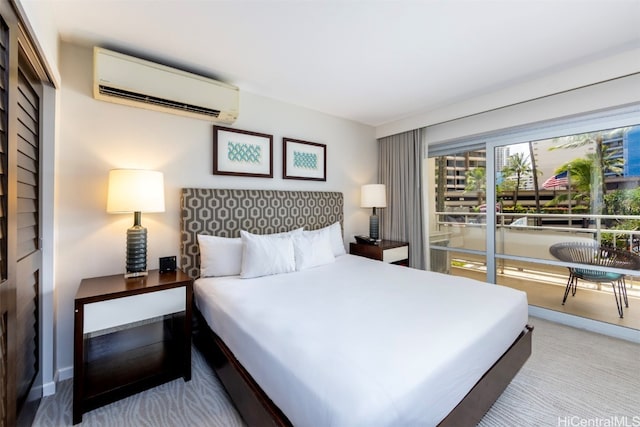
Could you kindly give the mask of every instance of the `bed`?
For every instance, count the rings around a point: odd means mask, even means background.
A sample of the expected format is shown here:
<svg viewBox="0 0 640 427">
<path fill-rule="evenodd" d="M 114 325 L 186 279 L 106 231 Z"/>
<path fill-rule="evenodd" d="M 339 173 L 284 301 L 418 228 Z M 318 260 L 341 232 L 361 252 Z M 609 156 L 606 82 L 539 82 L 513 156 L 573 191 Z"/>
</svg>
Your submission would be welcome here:
<svg viewBox="0 0 640 427">
<path fill-rule="evenodd" d="M 521 292 L 481 282 L 396 266 L 342 253 L 331 262 L 300 271 L 249 278 L 230 275 L 197 278 L 194 288 L 196 319 L 194 342 L 207 357 L 245 421 L 250 425 L 320 425 L 324 426 L 391 425 L 476 425 L 527 359 L 531 351 L 531 328 L 527 324 L 527 297 Z M 200 275 L 198 234 L 234 238 L 243 230 L 258 234 L 285 232 L 299 228 L 315 230 L 342 223 L 342 194 L 333 192 L 304 192 L 200 189 L 182 189 L 182 224 L 181 267 L 195 279 Z"/>
</svg>

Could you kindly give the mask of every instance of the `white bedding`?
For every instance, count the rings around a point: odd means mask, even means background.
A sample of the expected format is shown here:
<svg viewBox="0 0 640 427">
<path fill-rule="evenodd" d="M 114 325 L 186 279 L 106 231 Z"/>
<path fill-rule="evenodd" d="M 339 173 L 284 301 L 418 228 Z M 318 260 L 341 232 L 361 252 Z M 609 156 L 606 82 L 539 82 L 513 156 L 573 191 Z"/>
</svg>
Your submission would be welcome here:
<svg viewBox="0 0 640 427">
<path fill-rule="evenodd" d="M 526 294 L 509 288 L 456 277 L 397 266 L 350 255 L 342 255 L 333 263 L 304 271 L 242 280 L 239 276 L 199 279 L 195 283 L 196 303 L 212 330 L 221 337 L 240 362 L 295 426 L 434 426 L 450 412 L 523 330 L 528 318 Z"/>
</svg>

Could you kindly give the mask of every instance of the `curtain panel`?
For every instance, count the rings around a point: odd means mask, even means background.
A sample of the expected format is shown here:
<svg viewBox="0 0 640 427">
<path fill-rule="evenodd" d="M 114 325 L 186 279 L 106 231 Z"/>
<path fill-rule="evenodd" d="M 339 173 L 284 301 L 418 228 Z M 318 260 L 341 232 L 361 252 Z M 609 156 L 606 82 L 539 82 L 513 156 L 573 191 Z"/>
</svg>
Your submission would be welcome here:
<svg viewBox="0 0 640 427">
<path fill-rule="evenodd" d="M 414 268 L 425 269 L 424 244 L 423 211 L 422 166 L 423 161 L 422 148 L 423 129 L 419 129 L 378 139 L 379 148 L 379 182 L 386 185 L 387 197 L 387 207 L 379 210 L 381 229 L 381 235 L 384 239 L 409 242 L 410 252 L 410 266 Z"/>
</svg>

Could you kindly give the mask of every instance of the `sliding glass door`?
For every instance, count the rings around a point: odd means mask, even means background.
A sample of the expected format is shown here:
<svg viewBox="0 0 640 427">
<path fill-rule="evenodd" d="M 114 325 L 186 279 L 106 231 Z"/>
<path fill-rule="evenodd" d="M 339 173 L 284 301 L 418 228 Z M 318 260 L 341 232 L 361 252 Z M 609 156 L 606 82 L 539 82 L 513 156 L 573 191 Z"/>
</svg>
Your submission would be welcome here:
<svg viewBox="0 0 640 427">
<path fill-rule="evenodd" d="M 429 148 L 427 186 L 429 204 L 430 268 L 434 271 L 474 278 L 523 290 L 532 305 L 597 320 L 640 329 L 640 271 L 633 270 L 635 264 L 612 263 L 611 258 L 639 260 L 640 246 L 640 124 L 563 134 L 561 125 L 555 135 L 546 130 L 544 138 L 526 138 L 526 132 L 470 142 L 467 149 L 462 141 L 447 149 L 446 145 Z M 587 246 L 591 259 L 564 258 L 552 253 L 551 247 L 560 245 L 580 248 Z M 570 272 L 585 271 L 585 261 L 590 264 L 588 271 L 598 273 L 600 277 L 590 281 L 580 277 L 573 287 Z"/>
<path fill-rule="evenodd" d="M 428 197 L 430 210 L 430 245 L 438 247 L 431 250 L 430 257 L 431 270 L 450 274 L 476 278 L 483 281 L 487 281 L 486 270 L 486 237 L 487 233 L 486 214 L 486 150 L 482 148 L 457 151 L 431 159 L 426 170 L 435 172 L 431 182 L 427 187 L 433 190 L 432 194 Z"/>
</svg>

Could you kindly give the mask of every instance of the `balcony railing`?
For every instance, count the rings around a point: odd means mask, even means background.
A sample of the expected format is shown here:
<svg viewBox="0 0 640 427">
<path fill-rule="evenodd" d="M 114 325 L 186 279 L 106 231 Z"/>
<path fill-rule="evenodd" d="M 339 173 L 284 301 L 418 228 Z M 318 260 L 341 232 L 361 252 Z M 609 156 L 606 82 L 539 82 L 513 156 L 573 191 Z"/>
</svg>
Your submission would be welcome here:
<svg viewBox="0 0 640 427">
<path fill-rule="evenodd" d="M 627 220 L 640 220 L 640 216 L 589 215 L 583 214 L 519 214 L 496 212 L 495 269 L 495 283 L 526 291 L 531 305 L 640 329 L 640 317 L 632 311 L 626 312 L 623 320 L 619 317 L 611 298 L 613 289 L 610 283 L 594 283 L 579 281 L 578 286 L 582 291 L 578 303 L 561 305 L 562 297 L 568 276 L 567 267 L 577 267 L 572 263 L 559 261 L 550 254 L 549 247 L 555 243 L 571 241 L 596 241 L 623 247 L 637 253 L 640 230 L 606 228 L 612 224 Z M 486 252 L 486 212 L 437 212 L 437 229 L 430 233 L 430 262 L 432 270 L 444 273 L 484 280 L 489 277 L 488 260 L 491 255 Z M 632 299 L 630 308 L 640 303 L 640 271 L 603 267 L 588 267 L 595 270 L 627 274 L 626 287 L 628 296 Z"/>
<path fill-rule="evenodd" d="M 604 241 L 616 247 L 621 247 L 634 252 L 640 252 L 640 230 L 634 229 L 611 229 L 606 226 L 621 220 L 640 220 L 640 216 L 634 216 L 579 214 L 548 214 L 526 213 L 521 214 L 496 212 L 496 228 L 503 233 L 509 230 L 558 233 L 558 241 L 562 241 L 562 236 L 566 236 L 567 233 L 597 241 L 600 245 Z M 486 228 L 486 212 L 436 212 L 437 224 L 437 233 L 447 232 L 452 227 L 473 227 Z"/>
</svg>

